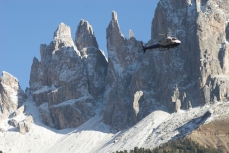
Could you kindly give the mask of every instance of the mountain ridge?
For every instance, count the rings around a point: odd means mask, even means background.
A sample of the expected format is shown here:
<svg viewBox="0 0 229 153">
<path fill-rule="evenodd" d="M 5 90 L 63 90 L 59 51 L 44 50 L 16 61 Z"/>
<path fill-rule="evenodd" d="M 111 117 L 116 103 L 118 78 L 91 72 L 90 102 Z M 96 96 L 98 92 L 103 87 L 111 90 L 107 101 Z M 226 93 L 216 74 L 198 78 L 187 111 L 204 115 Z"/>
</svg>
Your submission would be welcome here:
<svg viewBox="0 0 229 153">
<path fill-rule="evenodd" d="M 75 40 L 72 39 L 70 29 L 66 24 L 60 23 L 54 34 L 53 40 L 49 45 L 43 44 L 40 47 L 41 60 L 34 58 L 31 68 L 30 85 L 26 92 L 29 99 L 24 103 L 29 107 L 35 104 L 32 109 L 37 109 L 34 117 L 35 123 L 32 128 L 37 128 L 36 124 L 51 127 L 50 136 L 64 129 L 75 128 L 70 133 L 63 135 L 59 134 L 53 143 L 47 140 L 51 147 L 42 148 L 36 147 L 38 151 L 54 152 L 59 151 L 65 152 L 70 150 L 74 152 L 112 152 L 118 150 L 129 150 L 136 147 L 154 148 L 171 140 L 191 134 L 203 124 L 211 123 L 221 117 L 227 118 L 229 112 L 228 103 L 228 34 L 229 16 L 226 15 L 229 11 L 223 4 L 224 1 L 207 0 L 207 1 L 192 0 L 182 1 L 160 0 L 157 7 L 152 23 L 151 40 L 145 45 L 151 45 L 157 42 L 158 33 L 164 33 L 166 29 L 172 29 L 175 35 L 183 42 L 177 49 L 162 51 L 158 49 L 143 53 L 141 42 L 134 37 L 133 31 L 129 30 L 129 38 L 124 37 L 119 26 L 117 13 L 113 11 L 111 15 L 111 20 L 106 30 L 108 60 L 100 49 L 95 37 L 92 26 L 85 20 L 80 21 L 75 34 Z M 4 128 L 17 130 L 6 123 L 9 119 L 4 119 Z M 23 122 L 25 117 L 22 112 L 20 120 L 13 116 L 16 122 Z M 10 132 L 2 136 L 10 140 Z M 27 131 L 26 136 L 33 132 Z M 23 110 L 27 112 L 33 113 L 29 110 Z M 46 129 L 41 131 L 49 133 Z M 25 150 L 32 148 L 26 146 Z"/>
</svg>

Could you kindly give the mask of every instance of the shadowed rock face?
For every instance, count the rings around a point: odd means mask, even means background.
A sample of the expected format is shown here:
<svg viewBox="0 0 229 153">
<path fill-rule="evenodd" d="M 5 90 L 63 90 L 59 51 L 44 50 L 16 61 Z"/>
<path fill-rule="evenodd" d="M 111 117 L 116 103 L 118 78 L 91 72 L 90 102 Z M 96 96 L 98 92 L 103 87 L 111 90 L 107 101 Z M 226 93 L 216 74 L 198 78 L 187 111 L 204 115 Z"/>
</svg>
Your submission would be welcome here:
<svg viewBox="0 0 229 153">
<path fill-rule="evenodd" d="M 178 48 L 160 51 L 160 49 L 150 50 L 143 54 L 142 49 L 141 42 L 134 37 L 134 33 L 130 30 L 129 38 L 125 38 L 121 33 L 116 12 L 112 12 L 111 20 L 106 30 L 107 47 L 108 55 L 108 63 L 103 53 L 99 48 L 92 27 L 87 21 L 81 20 L 77 28 L 75 36 L 75 41 L 72 40 L 69 27 L 61 23 L 54 34 L 54 40 L 48 45 L 41 45 L 40 49 L 41 57 L 41 62 L 34 58 L 31 70 L 30 87 L 33 92 L 33 97 L 39 107 L 40 112 L 45 112 L 43 119 L 46 124 L 59 128 L 75 127 L 80 125 L 94 114 L 94 106 L 99 102 L 103 101 L 104 116 L 103 117 L 104 121 L 115 129 L 122 129 L 133 125 L 154 110 L 159 109 L 163 109 L 169 112 L 175 112 L 180 110 L 203 105 L 211 102 L 228 100 L 229 90 L 228 85 L 229 81 L 228 58 L 228 40 L 229 36 L 228 27 L 229 16 L 228 1 L 224 0 L 219 1 L 213 0 L 160 0 L 157 7 L 152 23 L 151 34 L 151 38 L 146 45 L 151 45 L 156 43 L 160 37 L 158 34 L 165 33 L 170 29 L 171 34 L 176 36 L 182 43 Z M 78 100 L 83 98 L 88 100 L 78 103 Z M 74 123 L 68 119 L 72 117 L 75 117 Z M 71 111 L 70 116 L 64 110 Z M 49 109 L 43 107 L 48 105 Z"/>
<path fill-rule="evenodd" d="M 6 118 L 19 108 L 25 100 L 26 96 L 22 89 L 21 89 L 17 78 L 16 78 L 10 74 L 4 71 L 3 70 L 2 75 L 0 78 L 0 120 Z"/>
<path fill-rule="evenodd" d="M 200 59 L 198 43 L 198 37 L 196 36 L 197 30 L 197 26 L 196 22 L 198 15 L 198 13 L 196 9 L 196 5 L 194 1 L 173 1 L 161 0 L 158 4 L 152 24 L 151 39 L 149 43 L 150 44 L 156 43 L 156 41 L 161 38 L 158 34 L 167 32 L 169 30 L 171 31 L 171 35 L 175 35 L 182 43 L 179 47 L 170 51 L 166 51 L 160 52 L 156 49 L 155 52 L 149 51 L 147 54 L 151 56 L 150 63 L 153 67 L 153 73 L 154 75 L 152 79 L 148 78 L 156 84 L 154 90 L 156 97 L 156 101 L 159 101 L 165 105 L 170 112 L 173 112 L 175 108 L 180 105 L 181 108 L 186 108 L 188 100 L 189 102 L 190 100 L 193 106 L 200 105 L 202 101 L 198 101 L 203 95 L 200 89 L 199 82 L 199 75 Z"/>
<path fill-rule="evenodd" d="M 112 19 L 107 29 L 106 30 L 107 36 L 108 64 L 107 82 L 106 89 L 104 96 L 104 100 L 107 104 L 104 115 L 104 119 L 106 123 L 118 128 L 124 128 L 134 123 L 135 121 L 135 117 L 133 109 L 132 96 L 132 92 L 131 85 L 134 78 L 134 74 L 139 67 L 139 63 L 142 59 L 141 54 L 142 54 L 141 43 L 134 38 L 132 30 L 130 33 L 130 38 L 126 39 L 121 33 L 120 31 L 116 12 L 112 12 Z"/>
<path fill-rule="evenodd" d="M 83 64 L 86 70 L 86 75 L 88 86 L 88 91 L 96 101 L 102 101 L 103 99 L 103 94 L 105 89 L 107 70 L 107 60 L 106 60 L 104 52 L 100 50 L 99 49 L 93 30 L 92 26 L 86 21 L 85 20 L 81 20 L 77 28 L 77 30 L 75 36 L 75 43 L 80 52 L 82 58 Z"/>
<path fill-rule="evenodd" d="M 92 47 L 99 49 L 97 48 L 99 48 L 97 43 L 96 38 L 94 35 L 93 29 L 91 25 L 86 21 L 85 20 L 81 20 L 77 28 L 77 30 L 75 36 L 75 43 L 78 49 L 81 50 L 85 48 Z"/>
<path fill-rule="evenodd" d="M 35 57 L 31 68 L 30 81 L 30 87 L 32 91 L 33 98 L 36 102 L 39 107 L 39 112 L 47 112 L 41 115 L 45 124 L 59 128 L 77 127 L 92 116 L 94 115 L 94 111 L 93 107 L 102 100 L 102 96 L 105 88 L 105 84 L 107 67 L 107 62 L 103 52 L 99 50 L 91 25 L 87 21 L 81 20 L 77 28 L 75 44 L 71 37 L 70 27 L 61 22 L 54 34 L 54 39 L 48 46 L 44 44 L 40 48 L 41 59 L 40 63 Z M 82 98 L 91 100 L 84 100 L 81 105 L 77 105 L 77 100 Z M 76 116 L 79 118 L 79 122 L 74 122 L 70 120 Z M 90 113 L 82 113 L 84 112 L 90 110 Z M 43 107 L 48 105 L 48 109 Z M 68 114 L 69 111 L 73 113 Z M 69 101 L 73 101 L 70 104 Z"/>
<path fill-rule="evenodd" d="M 159 38 L 158 34 L 165 33 L 170 29 L 171 35 L 175 35 L 182 43 L 178 48 L 174 49 L 162 51 L 158 49 L 148 51 L 144 54 L 141 53 L 142 49 L 138 41 L 133 38 L 127 39 L 121 34 L 116 13 L 112 12 L 112 19 L 107 29 L 108 70 L 106 91 L 104 97 L 107 104 L 104 116 L 105 122 L 113 127 L 120 129 L 132 125 L 140 120 L 152 111 L 162 106 L 170 112 L 179 111 L 180 108 L 187 109 L 187 106 L 199 106 L 211 102 L 228 100 L 228 77 L 228 34 L 229 8 L 224 6 L 229 6 L 228 1 L 224 1 L 208 0 L 201 1 L 197 0 L 160 0 L 158 4 L 152 24 L 151 39 L 147 45 L 156 44 Z"/>
</svg>

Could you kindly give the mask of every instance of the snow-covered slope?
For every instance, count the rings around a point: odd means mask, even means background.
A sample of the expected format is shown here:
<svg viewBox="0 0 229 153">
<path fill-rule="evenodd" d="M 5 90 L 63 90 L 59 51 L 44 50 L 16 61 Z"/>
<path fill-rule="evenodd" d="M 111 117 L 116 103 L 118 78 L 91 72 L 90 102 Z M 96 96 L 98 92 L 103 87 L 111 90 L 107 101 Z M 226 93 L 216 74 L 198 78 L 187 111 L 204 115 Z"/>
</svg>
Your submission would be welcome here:
<svg viewBox="0 0 229 153">
<path fill-rule="evenodd" d="M 58 140 L 55 145 L 47 149 L 46 152 L 50 153 L 53 152 L 72 152 L 79 153 L 77 152 L 90 153 L 96 152 L 99 153 L 114 152 L 118 150 L 130 150 L 136 147 L 153 148 L 167 142 L 172 139 L 185 136 L 195 129 L 200 125 L 204 123 L 208 123 L 216 119 L 220 115 L 224 114 L 225 115 L 229 114 L 228 102 L 223 103 L 218 103 L 211 105 L 206 105 L 202 107 L 199 107 L 188 110 L 180 110 L 179 112 L 170 114 L 164 111 L 160 110 L 155 111 L 150 114 L 134 126 L 126 130 L 110 133 L 109 131 L 109 127 L 105 125 L 101 120 L 101 117 L 98 112 L 97 115 L 72 132 Z"/>
<path fill-rule="evenodd" d="M 92 28 L 87 21 L 81 20 L 77 30 L 75 44 L 70 35 L 70 27 L 61 23 L 54 35 L 54 40 L 48 45 L 41 45 L 41 62 L 34 58 L 31 70 L 30 89 L 33 99 L 29 99 L 25 102 L 26 112 L 15 117 L 17 123 L 24 120 L 30 113 L 35 121 L 29 132 L 24 135 L 18 133 L 18 129 L 9 124 L 10 119 L 1 120 L 0 127 L 0 150 L 7 152 L 79 152 L 87 153 L 96 152 L 101 153 L 119 150 L 129 150 L 135 147 L 153 148 L 170 140 L 187 135 L 203 124 L 219 119 L 229 114 L 229 107 L 228 103 L 229 97 L 228 43 L 229 33 L 227 29 L 229 25 L 228 7 L 223 7 L 229 4 L 226 0 L 219 1 L 211 0 L 200 1 L 196 0 L 160 0 L 152 23 L 151 39 L 147 45 L 155 44 L 158 33 L 164 33 L 168 29 L 172 29 L 177 37 L 182 40 L 182 44 L 176 50 L 162 52 L 158 50 L 143 52 L 141 42 L 135 39 L 132 31 L 130 31 L 130 38 L 125 38 L 120 31 L 116 12 L 112 12 L 112 19 L 107 29 L 107 37 L 108 63 L 98 47 Z M 74 127 L 74 129 L 56 130 L 50 127 L 62 129 Z M 50 126 L 48 128 L 44 123 Z"/>
<path fill-rule="evenodd" d="M 25 119 L 26 115 L 30 114 L 31 115 L 33 116 L 34 122 L 29 132 L 24 135 L 20 133 L 19 132 L 17 127 L 14 127 L 8 124 L 9 119 L 6 119 L 0 122 L 2 128 L 3 126 L 6 131 L 0 132 L 0 150 L 4 152 L 5 153 L 29 153 L 27 152 L 38 153 L 43 152 L 46 148 L 53 144 L 59 139 L 66 134 L 73 130 L 73 129 L 58 130 L 52 129 L 42 123 L 40 118 L 39 115 L 35 102 L 29 100 L 24 103 L 26 109 L 25 113 L 20 115 L 15 118 L 14 119 L 18 122 L 19 122 Z"/>
<path fill-rule="evenodd" d="M 41 121 L 35 103 L 28 100 L 25 102 L 26 110 L 25 114 L 31 114 L 34 119 L 34 124 L 29 132 L 24 135 L 20 134 L 17 129 L 7 124 L 7 120 L 0 123 L 6 125 L 9 130 L 0 134 L 0 150 L 7 153 L 44 152 L 51 153 L 57 152 L 61 153 L 68 152 L 79 153 L 77 152 L 89 153 L 98 152 L 96 153 L 113 152 L 117 150 L 130 150 L 137 146 L 138 147 L 153 148 L 172 139 L 185 136 L 195 129 L 201 124 L 211 122 L 220 116 L 229 114 L 228 102 L 222 103 L 218 103 L 211 105 L 206 105 L 202 107 L 199 107 L 188 110 L 180 110 L 179 112 L 170 114 L 162 110 L 154 111 L 134 126 L 126 130 L 114 132 L 110 132 L 110 127 L 104 124 L 102 121 L 101 109 L 97 109 L 96 115 L 79 127 L 75 129 L 56 130 L 44 125 Z M 24 115 L 18 116 L 18 121 L 24 119 Z"/>
</svg>

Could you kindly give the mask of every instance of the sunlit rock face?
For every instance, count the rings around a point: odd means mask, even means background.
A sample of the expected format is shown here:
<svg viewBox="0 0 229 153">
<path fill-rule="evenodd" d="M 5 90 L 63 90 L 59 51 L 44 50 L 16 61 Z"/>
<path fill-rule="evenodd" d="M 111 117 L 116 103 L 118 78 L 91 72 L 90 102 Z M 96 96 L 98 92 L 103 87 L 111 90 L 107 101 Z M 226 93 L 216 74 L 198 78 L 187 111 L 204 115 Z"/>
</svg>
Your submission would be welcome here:
<svg viewBox="0 0 229 153">
<path fill-rule="evenodd" d="M 102 101 L 102 96 L 105 88 L 105 84 L 107 67 L 107 61 L 102 51 L 98 49 L 98 47 L 91 25 L 86 21 L 81 20 L 77 29 L 75 43 L 71 37 L 70 27 L 61 22 L 54 34 L 54 39 L 49 45 L 43 44 L 40 46 L 41 61 L 35 58 L 33 60 L 30 77 L 30 88 L 32 92 L 33 98 L 39 108 L 43 122 L 49 125 L 60 129 L 72 127 L 77 127 L 94 115 L 94 107 Z M 78 118 L 75 123 L 70 120 L 75 117 Z M 68 114 L 68 110 L 73 113 Z M 77 99 L 84 99 L 84 101 L 80 100 Z M 94 39 L 88 39 L 89 37 Z"/>
<path fill-rule="evenodd" d="M 135 71 L 139 68 L 142 58 L 142 54 L 141 43 L 135 39 L 134 35 L 132 31 L 130 31 L 130 38 L 126 39 L 122 34 L 119 27 L 118 20 L 116 12 L 112 12 L 112 18 L 107 29 L 106 28 L 107 37 L 106 35 L 107 40 L 108 60 L 108 68 L 106 90 L 104 96 L 104 101 L 106 105 L 104 116 L 104 119 L 106 123 L 111 125 L 116 128 L 121 129 L 129 126 L 136 122 L 136 114 L 134 113 L 133 102 L 134 98 L 133 96 L 137 89 L 134 89 L 130 86 L 135 83 Z"/>
<path fill-rule="evenodd" d="M 100 51 L 99 48 L 92 26 L 87 22 L 89 21 L 81 20 L 77 28 L 77 30 L 75 36 L 75 43 L 80 52 L 84 66 L 85 66 L 87 78 L 88 86 L 88 91 L 96 101 L 102 101 L 103 99 L 103 94 L 105 90 L 105 86 L 107 73 L 107 61 L 104 53 L 101 49 Z"/>
<path fill-rule="evenodd" d="M 157 49 L 148 51 L 143 55 L 140 42 L 135 39 L 132 30 L 130 34 L 131 38 L 128 39 L 123 36 L 120 30 L 117 17 L 117 13 L 113 11 L 111 21 L 107 29 L 108 70 L 106 91 L 104 96 L 107 103 L 104 116 L 105 122 L 118 129 L 130 126 L 137 122 L 154 110 L 159 108 L 167 110 L 169 112 L 175 112 L 181 109 L 188 109 L 190 106 L 195 107 L 218 101 L 224 101 L 229 99 L 228 80 L 228 47 L 229 8 L 224 6 L 229 6 L 228 1 L 205 0 L 204 1 L 196 0 L 181 0 L 177 1 L 173 0 L 160 0 L 155 11 L 155 15 L 152 21 L 151 39 L 146 45 L 156 44 L 160 38 L 159 34 L 165 33 L 169 31 L 171 35 L 175 35 L 182 43 L 178 48 L 167 50 Z"/>
<path fill-rule="evenodd" d="M 229 74 L 228 71 L 228 54 L 229 48 L 228 37 L 229 7 L 229 2 L 225 0 L 220 1 L 212 0 L 202 1 L 201 3 L 197 3 L 197 7 L 199 12 L 199 15 L 197 19 L 197 27 L 198 25 L 197 33 L 200 52 L 200 85 L 203 89 L 204 96 L 205 102 L 213 101 L 211 102 L 219 101 L 223 101 L 228 100 L 228 92 L 229 94 L 228 85 Z"/>
<path fill-rule="evenodd" d="M 2 76 L 0 78 L 0 120 L 3 119 L 7 118 L 19 108 L 25 100 L 26 96 L 22 89 L 21 90 L 18 79 L 14 77 L 14 76 L 7 72 L 3 71 L 2 74 Z"/>
<path fill-rule="evenodd" d="M 85 20 L 80 21 L 75 34 L 75 41 L 71 37 L 71 32 L 69 27 L 63 23 L 60 24 L 54 34 L 54 40 L 48 45 L 40 45 L 41 62 L 36 58 L 33 59 L 33 63 L 31 68 L 30 87 L 33 94 L 33 98 L 39 107 L 40 111 L 48 115 L 42 115 L 43 121 L 49 125 L 60 128 L 75 127 L 79 126 L 93 115 L 95 106 L 102 101 L 103 115 L 104 122 L 116 129 L 123 129 L 135 124 L 154 110 L 161 109 L 171 112 L 177 112 L 181 109 L 188 109 L 191 107 L 201 106 L 212 102 L 229 100 L 229 90 L 228 86 L 229 80 L 228 60 L 229 36 L 229 16 L 228 1 L 204 0 L 160 0 L 155 11 L 155 15 L 152 21 L 151 38 L 146 44 L 146 46 L 156 44 L 161 38 L 160 34 L 168 32 L 176 37 L 181 41 L 181 45 L 173 49 L 160 49 L 148 50 L 143 54 L 141 41 L 137 41 L 132 30 L 129 31 L 129 38 L 126 38 L 122 33 L 119 26 L 117 13 L 113 11 L 110 22 L 106 30 L 108 61 L 105 57 L 103 51 L 99 50 L 99 46 L 96 40 L 92 26 Z M 78 119 L 73 123 L 67 123 L 71 116 L 65 116 L 63 109 L 69 110 L 74 117 Z M 62 113 L 62 117 L 57 115 Z M 82 98 L 86 99 L 83 103 Z M 77 105 L 80 99 L 80 105 Z M 44 106 L 48 106 L 47 110 Z"/>
</svg>

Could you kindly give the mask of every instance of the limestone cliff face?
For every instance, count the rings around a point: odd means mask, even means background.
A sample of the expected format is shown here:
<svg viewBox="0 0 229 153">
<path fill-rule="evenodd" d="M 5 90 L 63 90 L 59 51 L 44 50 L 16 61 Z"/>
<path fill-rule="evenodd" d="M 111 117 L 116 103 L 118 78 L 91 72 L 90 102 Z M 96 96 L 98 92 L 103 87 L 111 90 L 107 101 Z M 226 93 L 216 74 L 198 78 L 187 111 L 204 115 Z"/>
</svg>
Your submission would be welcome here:
<svg viewBox="0 0 229 153">
<path fill-rule="evenodd" d="M 204 93 L 205 102 L 210 101 L 224 101 L 229 99 L 228 95 L 229 91 L 227 85 L 228 87 L 228 77 L 229 79 L 228 70 L 228 51 L 229 44 L 227 39 L 228 35 L 229 13 L 229 2 L 225 0 L 220 1 L 212 0 L 204 1 L 199 2 L 197 6 L 199 13 L 197 20 L 197 24 L 198 28 L 197 32 L 198 40 L 200 51 L 200 86 L 203 87 Z"/>
<path fill-rule="evenodd" d="M 105 122 L 116 128 L 122 128 L 132 125 L 140 120 L 147 115 L 153 110 L 160 108 L 172 112 L 179 111 L 179 109 L 188 109 L 190 105 L 191 107 L 200 106 L 211 102 L 228 100 L 229 91 L 228 88 L 229 79 L 228 72 L 228 32 L 229 22 L 228 15 L 229 7 L 228 1 L 204 0 L 160 0 L 157 7 L 152 23 L 151 39 L 147 45 L 155 44 L 160 38 L 159 33 L 166 33 L 169 29 L 171 34 L 176 36 L 182 43 L 178 48 L 174 49 L 161 51 L 158 49 L 148 51 L 144 54 L 141 53 L 142 50 L 139 42 L 134 37 L 127 39 L 121 34 L 117 19 L 117 14 L 113 12 L 111 21 L 107 29 L 108 63 L 108 71 L 106 91 L 104 96 L 107 103 L 104 116 Z"/>
<path fill-rule="evenodd" d="M 100 50 L 94 34 L 92 26 L 86 21 L 85 20 L 81 20 L 77 28 L 76 34 L 75 37 L 75 43 L 81 54 L 82 60 L 86 70 L 86 76 L 88 84 L 88 91 L 96 101 L 102 101 L 103 99 L 103 95 L 105 88 L 106 79 L 107 71 L 107 60 L 106 60 L 104 52 Z"/>
<path fill-rule="evenodd" d="M 88 22 L 82 20 L 77 29 L 75 43 L 71 37 L 70 27 L 69 27 L 62 22 L 54 33 L 54 40 L 48 45 L 41 45 L 40 49 L 41 59 L 40 63 L 35 57 L 31 68 L 30 81 L 30 88 L 32 91 L 33 98 L 36 102 L 42 115 L 43 122 L 51 126 L 62 129 L 63 128 L 77 127 L 92 116 L 94 115 L 93 108 L 102 99 L 101 97 L 104 91 L 105 86 L 107 63 L 106 59 L 102 52 L 99 49 L 94 35 L 91 27 Z M 72 119 L 74 118 L 78 118 L 73 123 Z M 77 99 L 82 99 L 83 97 L 84 101 Z M 95 39 L 88 39 L 89 37 Z"/>
<path fill-rule="evenodd" d="M 2 74 L 2 76 L 0 78 L 0 120 L 3 119 L 7 118 L 20 107 L 25 100 L 26 96 L 22 89 L 21 89 L 17 78 L 16 78 L 7 72 L 3 71 Z"/>
<path fill-rule="evenodd" d="M 178 48 L 167 50 L 154 49 L 148 51 L 144 54 L 142 50 L 141 42 L 134 37 L 134 33 L 130 30 L 129 38 L 125 38 L 121 33 L 116 12 L 112 12 L 111 20 L 106 30 L 108 58 L 108 63 L 103 53 L 99 48 L 92 27 L 87 21 L 81 20 L 77 28 L 75 36 L 75 41 L 72 40 L 69 27 L 61 23 L 54 34 L 54 40 L 48 45 L 40 45 L 41 62 L 34 58 L 33 63 L 31 68 L 30 87 L 32 91 L 34 99 L 39 107 L 40 112 L 43 112 L 42 118 L 45 123 L 58 128 L 75 127 L 80 125 L 94 114 L 93 108 L 99 102 L 103 102 L 103 106 L 104 112 L 103 116 L 104 122 L 116 129 L 122 129 L 133 125 L 153 111 L 157 109 L 161 109 L 171 112 L 175 112 L 181 109 L 188 109 L 192 107 L 201 106 L 212 102 L 229 100 L 229 90 L 228 86 L 229 80 L 229 52 L 229 15 L 229 2 L 226 0 L 160 0 L 155 11 L 155 15 L 152 21 L 151 38 L 146 45 L 151 45 L 157 43 L 160 38 L 159 34 L 166 33 L 168 30 L 182 42 Z M 74 118 L 74 122 L 70 122 L 70 118 Z M 63 110 L 68 110 L 70 114 Z"/>
<path fill-rule="evenodd" d="M 152 21 L 151 39 L 147 45 L 155 44 L 160 38 L 159 34 L 169 31 L 171 35 L 175 35 L 182 43 L 178 48 L 169 50 L 154 50 L 148 51 L 144 57 L 144 61 L 149 61 L 142 64 L 143 67 L 138 70 L 138 83 L 142 80 L 148 80 L 141 83 L 143 83 L 140 88 L 144 87 L 146 91 L 150 91 L 153 95 L 154 100 L 165 106 L 169 112 L 177 111 L 181 108 L 185 109 L 189 100 L 193 106 L 196 106 L 204 104 L 202 99 L 203 95 L 199 82 L 200 73 L 199 69 L 200 65 L 200 50 L 198 45 L 197 28 L 198 27 L 196 22 L 198 15 L 195 1 L 176 1 L 160 0 L 157 7 L 155 11 L 155 15 Z M 151 75 L 148 75 L 148 70 L 151 70 Z"/>
<path fill-rule="evenodd" d="M 133 106 L 130 87 L 132 80 L 134 77 L 134 73 L 138 67 L 141 60 L 142 51 L 141 47 L 141 43 L 135 39 L 132 31 L 130 31 L 130 38 L 126 39 L 122 34 L 119 28 L 118 20 L 116 12 L 112 12 L 112 19 L 107 29 L 106 28 L 107 36 L 108 63 L 107 83 L 106 90 L 104 96 L 104 101 L 107 105 L 105 109 L 104 118 L 105 122 L 113 126 L 121 129 L 133 124 L 134 120 L 133 110 Z"/>
</svg>

